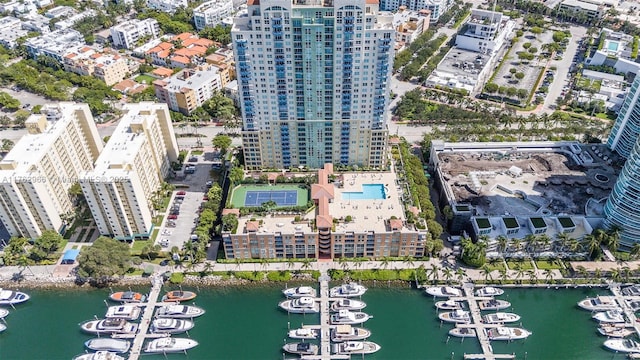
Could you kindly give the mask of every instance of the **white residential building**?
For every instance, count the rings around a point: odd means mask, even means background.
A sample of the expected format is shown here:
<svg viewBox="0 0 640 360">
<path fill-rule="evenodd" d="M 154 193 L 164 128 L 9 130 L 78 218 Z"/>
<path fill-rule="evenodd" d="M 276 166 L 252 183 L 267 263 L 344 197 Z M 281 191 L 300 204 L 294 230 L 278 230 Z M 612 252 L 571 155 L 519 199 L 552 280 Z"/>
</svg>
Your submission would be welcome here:
<svg viewBox="0 0 640 360">
<path fill-rule="evenodd" d="M 95 17 L 97 13 L 91 9 L 87 10 L 69 17 L 63 20 L 59 21 L 54 24 L 54 29 L 61 29 L 70 28 L 77 23 L 86 18 Z"/>
<path fill-rule="evenodd" d="M 605 7 L 591 2 L 576 0 L 563 0 L 558 7 L 558 11 L 564 11 L 568 14 L 583 13 L 587 16 L 588 19 L 601 18 L 606 11 Z"/>
<path fill-rule="evenodd" d="M 29 39 L 25 43 L 28 55 L 34 59 L 42 55 L 51 57 L 62 63 L 63 57 L 86 45 L 82 33 L 70 28 L 59 30 Z"/>
<path fill-rule="evenodd" d="M 178 156 L 178 148 L 168 108 L 165 104 L 144 102 L 135 104 L 127 104 L 124 108 L 125 114 L 119 122 L 111 137 L 96 162 L 93 170 L 80 174 L 80 183 L 84 195 L 100 233 L 123 240 L 132 240 L 136 238 L 148 238 L 153 230 L 152 218 L 153 214 L 152 198 L 170 171 L 171 162 L 176 161 Z"/>
<path fill-rule="evenodd" d="M 502 46 L 509 35 L 515 27 L 515 22 L 501 13 L 484 10 L 473 9 L 470 17 L 466 24 L 466 31 L 462 34 L 456 35 L 456 47 L 463 49 L 490 55 L 495 54 Z"/>
<path fill-rule="evenodd" d="M 17 44 L 17 39 L 23 36 L 27 35 L 28 31 L 23 29 L 22 28 L 22 21 L 14 17 L 7 16 L 7 17 L 0 18 L 0 45 L 10 49 L 16 48 Z"/>
<path fill-rule="evenodd" d="M 426 30 L 429 28 L 430 20 L 430 15 L 429 10 L 409 11 L 402 8 L 394 14 L 393 25 L 396 30 L 395 40 L 396 38 L 396 52 L 410 44 Z"/>
<path fill-rule="evenodd" d="M 160 33 L 160 28 L 158 22 L 154 19 L 149 18 L 142 20 L 132 20 L 118 24 L 110 29 L 113 45 L 118 48 L 124 48 L 131 49 L 135 47 L 138 40 L 147 36 L 154 38 L 158 37 Z"/>
<path fill-rule="evenodd" d="M 633 43 L 638 40 L 632 36 L 624 33 L 615 31 L 607 28 L 603 28 L 598 38 L 594 39 L 599 48 L 594 52 L 584 61 L 588 65 L 593 65 L 598 66 L 606 64 L 615 68 L 616 72 L 623 73 L 631 73 L 635 74 L 640 72 L 640 63 L 637 62 L 637 53 L 634 59 L 633 52 Z M 599 46 L 600 39 L 602 39 L 602 47 Z"/>
<path fill-rule="evenodd" d="M 438 21 L 441 15 L 451 8 L 454 3 L 454 0 L 382 0 L 380 3 L 380 10 L 393 11 L 399 10 L 402 6 L 411 11 L 430 10 L 430 21 L 434 23 Z"/>
<path fill-rule="evenodd" d="M 57 6 L 48 10 L 43 14 L 47 17 L 51 19 L 59 18 L 63 17 L 67 17 L 67 18 L 75 15 L 78 13 L 75 9 L 69 6 Z"/>
<path fill-rule="evenodd" d="M 32 115 L 25 123 L 28 133 L 19 140 L 14 147 L 0 163 L 0 220 L 11 235 L 35 238 L 41 235 L 44 230 L 53 230 L 60 231 L 63 226 L 62 215 L 74 210 L 67 191 L 77 180 L 80 172 L 91 169 L 102 148 L 102 142 L 87 104 L 60 103 L 55 105 L 46 105 L 42 110 L 43 115 Z"/>
<path fill-rule="evenodd" d="M 37 32 L 42 34 L 46 34 L 51 32 L 49 25 L 50 19 L 44 16 L 37 13 L 30 13 L 20 17 L 22 18 L 23 24 L 22 28 L 26 30 Z"/>
<path fill-rule="evenodd" d="M 194 69 L 185 69 L 170 78 L 154 81 L 155 93 L 159 101 L 167 104 L 171 110 L 180 112 L 187 115 L 200 106 L 222 88 L 221 81 L 218 68 L 212 65 L 204 65 Z"/>
<path fill-rule="evenodd" d="M 221 24 L 223 19 L 227 18 L 233 14 L 233 0 L 214 0 L 212 1 L 208 1 L 203 3 L 194 9 L 193 13 L 195 26 L 197 30 L 201 30 L 207 27 L 214 27 L 219 24 Z"/>
<path fill-rule="evenodd" d="M 172 14 L 176 12 L 180 7 L 187 8 L 188 4 L 187 0 L 147 0 L 147 6 L 152 9 Z"/>
</svg>

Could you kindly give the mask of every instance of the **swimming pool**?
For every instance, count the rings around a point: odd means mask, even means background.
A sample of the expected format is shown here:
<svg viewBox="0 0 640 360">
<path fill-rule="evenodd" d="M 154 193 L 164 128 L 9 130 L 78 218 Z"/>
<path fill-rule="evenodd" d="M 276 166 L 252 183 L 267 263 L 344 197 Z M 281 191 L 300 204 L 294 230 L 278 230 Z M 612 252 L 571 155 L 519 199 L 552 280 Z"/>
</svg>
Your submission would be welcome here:
<svg viewBox="0 0 640 360">
<path fill-rule="evenodd" d="M 386 195 L 385 190 L 383 184 L 362 184 L 363 192 L 343 192 L 342 195 L 343 200 L 377 200 L 386 199 Z"/>
<path fill-rule="evenodd" d="M 613 41 L 609 41 L 607 45 L 608 50 L 613 51 L 617 51 L 619 46 L 618 42 Z"/>
</svg>

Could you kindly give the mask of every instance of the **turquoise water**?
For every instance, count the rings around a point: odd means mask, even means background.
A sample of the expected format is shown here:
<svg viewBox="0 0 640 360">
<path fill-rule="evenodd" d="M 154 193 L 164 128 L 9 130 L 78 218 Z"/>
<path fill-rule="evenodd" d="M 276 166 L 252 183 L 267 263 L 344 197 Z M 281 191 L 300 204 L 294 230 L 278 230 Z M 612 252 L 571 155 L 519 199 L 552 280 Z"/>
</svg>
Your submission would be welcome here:
<svg viewBox="0 0 640 360">
<path fill-rule="evenodd" d="M 343 200 L 377 200 L 386 199 L 386 195 L 385 190 L 383 184 L 362 184 L 363 192 L 343 192 L 342 194 Z"/>
<path fill-rule="evenodd" d="M 618 42 L 610 41 L 609 41 L 607 46 L 609 50 L 613 51 L 617 51 L 619 46 Z"/>
<path fill-rule="evenodd" d="M 208 359 L 241 360 L 283 359 L 281 348 L 285 341 L 287 329 L 319 322 L 319 315 L 287 314 L 276 306 L 282 300 L 281 287 L 244 287 L 188 289 L 199 293 L 195 303 L 208 311 L 205 315 L 195 319 L 196 325 L 188 335 L 201 344 L 187 354 L 168 354 L 167 359 L 203 360 Z M 604 338 L 596 334 L 596 323 L 590 319 L 590 313 L 577 308 L 576 302 L 588 295 L 606 294 L 606 290 L 584 289 L 507 289 L 502 298 L 512 302 L 514 311 L 522 316 L 522 326 L 534 334 L 526 340 L 509 343 L 493 342 L 495 353 L 515 353 L 518 359 L 541 360 L 569 359 L 590 360 L 614 358 L 614 354 L 603 349 Z M 374 317 L 363 325 L 372 331 L 371 340 L 383 346 L 380 352 L 364 357 L 369 360 L 441 360 L 462 359 L 464 353 L 476 353 L 480 351 L 478 340 L 451 338 L 447 341 L 447 332 L 453 325 L 440 323 L 433 305 L 434 300 L 420 291 L 409 288 L 388 287 L 386 283 L 371 284 L 369 291 L 361 298 L 369 305 L 363 310 Z M 78 324 L 85 320 L 104 315 L 108 290 L 87 291 L 29 291 L 33 299 L 18 307 L 7 317 L 8 329 L 0 335 L 0 360 L 46 360 L 69 359 L 84 351 L 82 343 L 92 337 L 81 332 Z M 140 359 L 157 360 L 165 359 L 163 355 L 145 355 Z M 616 359 L 624 359 L 619 353 Z"/>
</svg>

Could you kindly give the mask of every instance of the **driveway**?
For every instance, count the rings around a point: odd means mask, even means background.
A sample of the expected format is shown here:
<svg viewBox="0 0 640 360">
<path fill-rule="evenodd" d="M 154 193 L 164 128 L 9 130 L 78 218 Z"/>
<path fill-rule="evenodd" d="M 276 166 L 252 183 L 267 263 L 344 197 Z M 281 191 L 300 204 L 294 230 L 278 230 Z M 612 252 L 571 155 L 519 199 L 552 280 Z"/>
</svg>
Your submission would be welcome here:
<svg viewBox="0 0 640 360">
<path fill-rule="evenodd" d="M 549 92 L 546 97 L 544 104 L 540 111 L 546 113 L 552 113 L 555 109 L 556 99 L 562 94 L 562 89 L 565 85 L 569 85 L 569 81 L 568 77 L 569 71 L 573 63 L 573 59 L 578 49 L 578 41 L 582 39 L 586 34 L 586 28 L 579 26 L 570 26 L 569 30 L 570 30 L 572 36 L 561 60 L 552 60 L 548 66 L 555 66 L 557 70 L 553 81 L 549 87 Z"/>
</svg>

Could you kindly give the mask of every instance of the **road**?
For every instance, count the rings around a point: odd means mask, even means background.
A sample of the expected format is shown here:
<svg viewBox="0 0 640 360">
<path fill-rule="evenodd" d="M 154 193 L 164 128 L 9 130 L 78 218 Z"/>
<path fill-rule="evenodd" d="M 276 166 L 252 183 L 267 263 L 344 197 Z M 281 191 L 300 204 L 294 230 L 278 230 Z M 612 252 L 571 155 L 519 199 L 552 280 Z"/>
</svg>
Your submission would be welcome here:
<svg viewBox="0 0 640 360">
<path fill-rule="evenodd" d="M 552 113 L 555 109 L 556 99 L 561 95 L 563 87 L 569 84 L 568 75 L 570 69 L 573 63 L 573 59 L 578 49 L 578 41 L 586 35 L 586 28 L 581 26 L 570 26 L 569 30 L 570 30 L 572 36 L 561 60 L 552 60 L 549 65 L 552 66 L 556 66 L 557 70 L 553 81 L 549 87 L 549 92 L 545 98 L 544 105 L 537 112 Z"/>
</svg>

